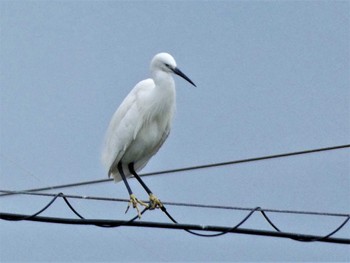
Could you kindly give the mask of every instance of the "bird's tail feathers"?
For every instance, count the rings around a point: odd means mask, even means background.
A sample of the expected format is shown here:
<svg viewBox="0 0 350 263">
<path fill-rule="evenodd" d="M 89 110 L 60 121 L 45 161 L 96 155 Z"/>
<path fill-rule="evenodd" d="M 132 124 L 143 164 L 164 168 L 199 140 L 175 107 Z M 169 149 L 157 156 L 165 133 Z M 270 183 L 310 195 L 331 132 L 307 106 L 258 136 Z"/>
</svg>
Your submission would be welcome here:
<svg viewBox="0 0 350 263">
<path fill-rule="evenodd" d="M 119 173 L 112 173 L 114 172 L 108 174 L 109 179 L 110 178 L 112 177 L 113 178 L 115 183 L 117 183 L 121 181 L 122 179 Z"/>
</svg>

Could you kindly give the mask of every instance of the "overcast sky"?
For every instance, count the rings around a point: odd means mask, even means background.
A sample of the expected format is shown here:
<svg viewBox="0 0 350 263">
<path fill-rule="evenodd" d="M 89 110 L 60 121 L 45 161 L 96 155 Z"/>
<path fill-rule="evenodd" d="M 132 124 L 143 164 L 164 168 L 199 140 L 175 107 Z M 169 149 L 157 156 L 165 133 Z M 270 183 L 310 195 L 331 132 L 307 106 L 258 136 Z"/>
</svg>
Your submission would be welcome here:
<svg viewBox="0 0 350 263">
<path fill-rule="evenodd" d="M 346 144 L 350 143 L 350 2 L 345 1 L 53 1 L 0 1 L 1 126 L 0 189 L 19 190 L 106 178 L 107 174 L 100 162 L 101 146 L 109 120 L 123 99 L 138 81 L 149 77 L 149 63 L 156 53 L 166 51 L 173 55 L 180 69 L 197 84 L 197 89 L 181 78 L 175 77 L 177 89 L 177 109 L 172 131 L 167 141 L 141 173 Z M 300 243 L 293 240 L 232 234 L 214 238 L 195 237 L 183 231 L 125 227 L 106 229 L 89 226 L 78 226 L 24 222 L 8 222 L 0 220 L 0 261 L 63 261 L 67 262 L 142 261 L 350 261 L 349 246 L 320 243 Z M 350 212 L 350 150 L 342 149 L 332 151 L 195 171 L 146 177 L 145 182 L 162 201 L 248 207 L 345 213 Z M 342 222 L 341 218 L 283 214 L 268 214 L 283 231 L 319 235 L 328 234 Z M 239 222 L 246 213 L 241 212 L 168 206 L 168 210 L 181 222 L 186 223 L 231 226 Z M 136 214 L 132 209 L 125 215 L 126 203 L 72 200 L 74 207 L 87 218 L 118 219 L 127 220 Z M 51 199 L 46 197 L 14 196 L 0 198 L 1 212 L 31 214 L 42 208 Z M 124 183 L 106 183 L 49 191 L 92 196 L 129 198 Z M 44 215 L 59 217 L 75 217 L 59 199 Z M 272 230 L 260 216 L 256 215 L 242 227 Z M 146 213 L 141 221 L 170 222 L 158 209 Z M 147 199 L 147 195 L 134 179 L 129 179 L 131 186 L 138 198 Z M 349 223 L 336 237 L 350 238 Z"/>
</svg>

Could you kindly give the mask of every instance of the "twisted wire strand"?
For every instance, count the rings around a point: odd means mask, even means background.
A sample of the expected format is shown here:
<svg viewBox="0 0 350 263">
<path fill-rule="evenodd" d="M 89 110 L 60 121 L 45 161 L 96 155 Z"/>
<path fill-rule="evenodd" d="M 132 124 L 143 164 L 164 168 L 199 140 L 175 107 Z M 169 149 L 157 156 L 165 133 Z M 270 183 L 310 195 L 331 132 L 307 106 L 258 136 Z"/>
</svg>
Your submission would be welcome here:
<svg viewBox="0 0 350 263">
<path fill-rule="evenodd" d="M 227 206 L 220 206 L 167 202 L 163 203 L 167 205 L 188 206 L 195 207 L 240 210 L 244 210 L 249 211 L 248 215 L 243 218 L 238 224 L 230 228 L 226 228 L 214 226 L 198 226 L 179 224 L 163 206 L 162 210 L 172 222 L 180 228 L 194 235 L 206 237 L 211 237 L 223 235 L 232 232 L 237 232 L 272 236 L 287 237 L 299 241 L 319 241 L 350 244 L 350 239 L 341 239 L 331 238 L 334 234 L 338 232 L 347 224 L 350 219 L 350 214 L 328 213 L 269 209 L 262 209 L 259 207 L 253 208 L 247 208 Z M 27 220 L 62 223 L 83 224 L 91 224 L 101 227 L 117 227 L 122 225 L 135 226 L 135 220 L 139 217 L 137 216 L 128 221 L 112 220 L 92 220 L 86 219 L 69 203 L 68 198 L 74 198 L 109 201 L 117 201 L 124 202 L 129 200 L 121 199 L 97 197 L 69 196 L 62 193 L 56 194 L 52 194 L 34 193 L 39 191 L 50 190 L 61 188 L 84 185 L 109 181 L 109 178 L 104 180 L 98 180 L 41 188 L 31 189 L 23 191 L 12 191 L 0 190 L 2 196 L 17 194 L 44 195 L 53 196 L 53 199 L 45 206 L 37 212 L 31 215 L 18 215 L 6 213 L 0 213 L 0 219 L 16 221 L 23 220 Z M 282 232 L 265 213 L 267 212 L 290 213 L 335 216 L 339 216 L 346 217 L 343 223 L 337 227 L 334 231 L 325 236 L 315 236 L 287 233 Z M 319 152 L 345 148 L 349 148 L 350 144 L 295 152 L 294 152 L 237 160 L 233 161 L 209 164 L 182 168 L 144 174 L 141 176 L 155 175 L 215 167 L 270 159 Z M 73 219 L 55 218 L 47 218 L 39 217 L 40 214 L 46 210 L 56 201 L 58 197 L 62 197 L 69 208 L 80 219 L 73 221 Z M 245 223 L 255 212 L 260 212 L 267 222 L 273 227 L 276 232 L 272 233 L 266 233 L 260 230 L 253 230 L 249 231 L 238 228 Z M 203 234 L 191 231 L 196 230 L 217 231 L 221 229 L 220 233 L 212 234 Z M 149 222 L 143 226 L 156 227 L 165 227 L 164 224 Z M 146 207 L 141 213 L 142 214 L 147 211 Z M 168 226 L 165 228 L 176 228 Z"/>
<path fill-rule="evenodd" d="M 177 229 L 182 229 L 191 234 L 203 237 L 214 237 L 233 232 L 250 233 L 250 234 L 281 237 L 287 237 L 297 241 L 305 241 L 309 242 L 320 241 L 346 244 L 350 244 L 350 239 L 331 238 L 334 234 L 338 232 L 347 224 L 350 219 L 349 214 L 344 222 L 333 231 L 325 236 L 314 236 L 281 232 L 272 221 L 260 207 L 257 207 L 251 210 L 239 223 L 232 227 L 226 228 L 215 226 L 202 226 L 186 225 L 178 223 L 163 206 L 161 209 L 174 224 L 178 226 Z M 71 205 L 66 196 L 62 193 L 59 193 L 54 196 L 50 202 L 37 212 L 31 215 L 20 215 L 5 213 L 0 213 L 0 218 L 4 220 L 15 221 L 28 220 L 46 222 L 50 222 L 72 224 L 89 224 L 101 227 L 137 226 L 142 226 L 142 224 L 135 224 L 135 220 L 139 217 L 136 216 L 128 221 L 112 220 L 91 220 L 85 218 Z M 69 208 L 79 219 L 50 218 L 44 217 L 39 217 L 40 214 L 46 210 L 56 201 L 58 197 L 62 197 Z M 254 213 L 258 211 L 262 213 L 267 222 L 276 230 L 278 234 L 260 230 L 246 230 L 239 229 Z M 148 222 L 147 224 L 143 224 L 144 227 L 152 227 L 175 228 L 174 226 L 166 226 L 162 223 Z M 216 231 L 220 233 L 210 234 L 203 234 L 192 231 L 193 230 Z M 142 214 L 148 210 L 146 207 L 142 212 Z"/>
<path fill-rule="evenodd" d="M 240 207 L 235 206 L 213 205 L 200 204 L 177 202 L 173 202 L 161 201 L 165 205 L 172 206 L 187 207 L 191 207 L 209 209 L 218 209 L 231 210 L 246 211 L 250 211 L 256 208 Z M 260 208 L 261 211 L 268 212 L 276 213 L 295 214 L 308 215 L 323 216 L 346 217 L 350 216 L 350 213 L 335 213 L 327 212 L 305 211 L 278 209 Z M 64 196 L 68 198 L 75 199 L 91 200 L 100 201 L 123 202 L 129 202 L 129 199 L 119 198 L 102 197 L 65 194 Z M 22 191 L 0 190 L 0 193 L 8 193 L 12 194 L 36 196 L 42 196 L 53 197 L 57 194 L 51 193 L 37 193 Z M 146 200 L 141 200 L 146 203 Z"/>
</svg>

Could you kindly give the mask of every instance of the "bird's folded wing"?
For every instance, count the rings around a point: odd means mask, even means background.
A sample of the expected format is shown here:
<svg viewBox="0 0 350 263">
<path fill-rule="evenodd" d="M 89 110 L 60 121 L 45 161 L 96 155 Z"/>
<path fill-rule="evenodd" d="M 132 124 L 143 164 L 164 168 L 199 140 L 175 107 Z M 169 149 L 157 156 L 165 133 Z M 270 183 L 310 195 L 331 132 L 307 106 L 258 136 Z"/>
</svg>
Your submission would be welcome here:
<svg viewBox="0 0 350 263">
<path fill-rule="evenodd" d="M 117 171 L 116 167 L 123 156 L 127 148 L 135 138 L 142 126 L 142 121 L 139 119 L 143 116 L 137 104 L 137 99 L 138 93 L 143 91 L 149 85 L 145 85 L 148 80 L 144 80 L 146 81 L 139 82 L 124 100 L 117 110 L 114 114 L 110 122 L 105 138 L 105 142 L 102 154 L 102 161 L 106 168 L 110 171 Z"/>
</svg>

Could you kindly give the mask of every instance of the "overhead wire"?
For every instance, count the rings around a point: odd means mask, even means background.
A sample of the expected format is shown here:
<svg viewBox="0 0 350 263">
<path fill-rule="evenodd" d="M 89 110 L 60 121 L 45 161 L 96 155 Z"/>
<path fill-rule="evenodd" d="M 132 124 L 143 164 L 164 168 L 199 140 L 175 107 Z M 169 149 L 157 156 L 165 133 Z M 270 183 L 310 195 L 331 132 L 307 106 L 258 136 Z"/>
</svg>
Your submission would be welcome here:
<svg viewBox="0 0 350 263">
<path fill-rule="evenodd" d="M 76 225 L 103 225 L 111 227 L 121 226 L 157 228 L 166 229 L 177 229 L 183 230 L 185 229 L 197 231 L 222 232 L 244 234 L 250 235 L 274 237 L 283 238 L 294 239 L 298 241 L 315 241 L 339 244 L 350 244 L 350 239 L 340 238 L 325 238 L 313 235 L 308 235 L 284 232 L 268 231 L 264 230 L 240 228 L 234 229 L 229 227 L 215 226 L 206 226 L 190 224 L 176 224 L 155 222 L 137 221 L 112 220 L 88 219 L 75 219 L 67 218 L 45 217 L 40 216 L 33 218 L 27 220 L 33 221 L 49 223 L 69 224 Z M 16 214 L 0 213 L 0 218 L 6 220 L 20 219 L 26 215 Z"/>
<path fill-rule="evenodd" d="M 346 225 L 350 219 L 350 215 L 342 213 L 329 213 L 305 211 L 278 210 L 274 209 L 263 209 L 259 207 L 253 208 L 249 208 L 226 206 L 204 205 L 168 202 L 164 202 L 165 205 L 189 206 L 194 207 L 241 210 L 249 211 L 248 215 L 242 219 L 239 223 L 232 227 L 208 226 L 181 224 L 176 221 L 170 214 L 164 206 L 161 209 L 175 225 L 168 225 L 163 223 L 151 222 L 144 222 L 140 224 L 136 220 L 137 216 L 128 221 L 114 220 L 104 220 L 86 219 L 78 213 L 74 207 L 69 203 L 68 198 L 74 198 L 94 200 L 115 201 L 125 202 L 129 200 L 113 198 L 94 197 L 71 195 L 44 193 L 35 193 L 39 191 L 49 190 L 67 187 L 85 185 L 100 182 L 110 181 L 109 180 L 98 180 L 62 185 L 18 191 L 0 190 L 2 196 L 17 194 L 38 195 L 53 196 L 53 199 L 42 209 L 32 215 L 22 215 L 7 213 L 0 213 L 0 218 L 4 220 L 10 220 L 14 221 L 23 220 L 70 224 L 90 224 L 102 227 L 114 227 L 123 225 L 132 226 L 157 227 L 163 228 L 182 229 L 190 233 L 198 236 L 211 237 L 223 235 L 229 233 L 241 233 L 290 238 L 294 240 L 311 242 L 312 241 L 319 241 L 346 244 L 350 244 L 350 239 L 338 238 L 331 237 Z M 346 217 L 343 223 L 326 236 L 315 236 L 282 232 L 272 221 L 265 212 L 288 213 L 330 216 L 339 216 Z M 285 153 L 225 162 L 202 165 L 162 171 L 145 174 L 141 175 L 143 176 L 171 173 L 215 167 L 219 166 L 250 162 L 310 153 L 340 149 L 350 147 L 350 145 L 340 145 L 338 146 L 328 147 L 302 151 Z M 80 219 L 74 219 L 39 217 L 40 214 L 51 206 L 58 197 L 62 197 L 67 205 L 71 210 Z M 260 212 L 267 222 L 273 227 L 276 232 L 261 230 L 250 230 L 239 228 L 256 212 Z M 205 234 L 194 232 L 192 230 L 219 231 L 221 233 L 209 234 Z M 143 214 L 147 208 L 142 211 Z"/>
<path fill-rule="evenodd" d="M 214 237 L 230 233 L 237 233 L 275 237 L 288 238 L 298 241 L 309 242 L 316 242 L 314 241 L 344 244 L 350 244 L 350 239 L 342 238 L 337 238 L 331 237 L 346 225 L 350 219 L 349 215 L 344 222 L 333 231 L 325 236 L 320 236 L 300 234 L 283 232 L 278 228 L 272 222 L 260 207 L 257 207 L 251 210 L 239 223 L 232 227 L 212 226 L 208 226 L 189 224 L 180 224 L 169 214 L 164 206 L 160 209 L 172 220 L 174 224 L 154 222 L 150 222 L 136 221 L 138 215 L 127 221 L 123 220 L 88 219 L 84 218 L 70 203 L 67 197 L 62 193 L 58 193 L 53 198 L 46 206 L 35 213 L 31 215 L 27 215 L 8 213 L 0 213 L 0 219 L 11 221 L 20 221 L 22 220 L 64 224 L 83 225 L 93 225 L 106 228 L 124 226 L 152 227 L 174 229 L 182 229 L 191 234 L 203 237 Z M 79 219 L 48 217 L 38 216 L 46 210 L 56 201 L 58 197 L 62 197 L 66 204 Z M 266 220 L 276 231 L 270 231 L 254 229 L 247 229 L 239 228 L 256 212 L 261 212 Z M 194 232 L 194 230 L 216 232 L 220 232 L 213 234 L 205 234 Z M 143 213 L 149 209 L 145 208 L 142 212 Z"/>
<path fill-rule="evenodd" d="M 140 174 L 141 177 L 173 173 L 203 169 L 223 166 L 237 164 L 259 161 L 280 158 L 293 156 L 314 153 L 349 148 L 350 144 L 344 144 L 342 145 L 311 149 L 307 150 L 297 151 L 278 154 L 269 155 L 257 157 L 235 160 L 201 165 L 185 167 L 181 168 L 171 169 L 148 173 Z M 114 180 L 107 177 L 107 179 L 102 179 L 85 181 L 81 182 L 64 184 L 52 186 L 22 190 L 28 192 L 39 192 L 49 190 L 63 189 L 64 188 L 81 186 L 107 182 Z M 1 193 L 0 197 L 4 196 L 11 195 L 11 193 Z"/>
<path fill-rule="evenodd" d="M 161 201 L 164 205 L 184 207 L 190 207 L 212 209 L 237 210 L 240 211 L 250 211 L 255 208 L 233 206 L 223 205 L 217 205 L 186 203 L 181 202 Z M 262 211 L 274 213 L 295 214 L 305 215 L 326 216 L 342 217 L 346 217 L 350 216 L 350 214 L 344 213 L 325 212 L 307 211 L 290 210 L 282 209 L 275 209 L 265 208 L 260 210 Z M 130 199 L 105 197 L 80 195 L 64 194 L 65 198 L 76 199 L 90 200 L 101 201 L 124 202 L 128 203 Z M 0 190 L 0 193 L 9 194 L 27 195 L 38 196 L 42 196 L 53 197 L 57 195 L 56 193 L 36 193 L 30 192 L 20 191 Z M 146 200 L 140 200 L 146 203 Z"/>
</svg>

